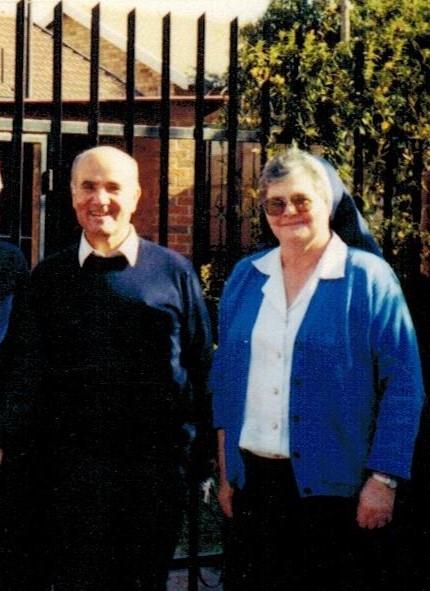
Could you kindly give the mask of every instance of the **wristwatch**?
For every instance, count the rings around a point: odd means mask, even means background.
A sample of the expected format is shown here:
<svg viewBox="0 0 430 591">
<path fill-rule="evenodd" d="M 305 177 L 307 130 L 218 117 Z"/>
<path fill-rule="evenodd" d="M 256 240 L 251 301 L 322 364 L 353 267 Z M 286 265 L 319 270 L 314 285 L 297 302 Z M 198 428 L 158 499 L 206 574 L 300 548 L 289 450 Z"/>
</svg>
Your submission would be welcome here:
<svg viewBox="0 0 430 591">
<path fill-rule="evenodd" d="M 385 474 L 384 474 L 377 472 L 373 472 L 371 476 L 371 478 L 383 484 L 389 488 L 392 489 L 396 489 L 398 484 L 397 480 Z"/>
</svg>

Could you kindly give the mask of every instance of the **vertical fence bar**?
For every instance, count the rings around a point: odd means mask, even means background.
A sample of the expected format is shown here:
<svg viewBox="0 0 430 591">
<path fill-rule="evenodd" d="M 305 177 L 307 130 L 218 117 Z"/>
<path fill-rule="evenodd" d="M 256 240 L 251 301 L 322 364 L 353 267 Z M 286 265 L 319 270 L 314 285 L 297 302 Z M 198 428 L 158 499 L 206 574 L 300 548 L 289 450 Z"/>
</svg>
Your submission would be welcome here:
<svg viewBox="0 0 430 591">
<path fill-rule="evenodd" d="M 127 28 L 127 64 L 126 87 L 126 116 L 124 130 L 126 149 L 128 154 L 132 155 L 134 150 L 134 136 L 135 114 L 135 47 L 136 25 L 136 12 L 134 8 L 128 15 Z"/>
<path fill-rule="evenodd" d="M 290 82 L 292 99 L 284 104 L 284 113 L 285 125 L 283 135 L 283 139 L 286 144 L 290 144 L 293 140 L 300 141 L 302 136 L 299 124 L 299 119 L 301 111 L 301 106 L 303 90 L 303 84 L 300 78 L 301 57 L 301 53 L 304 44 L 305 28 L 305 6 L 300 2 L 298 17 L 299 23 L 296 34 L 296 54 L 292 57 L 291 74 L 288 73 L 287 63 L 285 63 L 285 79 L 287 80 L 291 77 Z"/>
<path fill-rule="evenodd" d="M 88 132 L 89 146 L 97 146 L 99 141 L 98 127 L 100 114 L 99 99 L 99 73 L 100 51 L 100 3 L 92 8 L 91 25 L 91 51 L 90 74 L 90 102 L 89 109 Z"/>
<path fill-rule="evenodd" d="M 207 259 L 209 242 L 209 207 L 206 183 L 206 158 L 204 134 L 205 54 L 205 32 L 206 24 L 204 13 L 198 20 L 197 29 L 196 77 L 195 82 L 196 91 L 195 106 L 195 127 L 194 132 L 195 150 L 194 173 L 194 203 L 193 226 L 193 261 L 197 271 Z M 188 591 L 198 591 L 199 565 L 198 559 L 199 547 L 199 481 L 193 476 L 190 480 L 189 500 L 188 531 L 189 541 Z"/>
<path fill-rule="evenodd" d="M 398 154 L 395 145 L 397 140 L 390 138 L 386 157 L 384 175 L 383 214 L 384 220 L 388 221 L 383 238 L 383 253 L 384 257 L 388 262 L 392 262 L 393 258 L 393 246 L 392 225 L 391 223 L 393 215 L 393 199 L 395 194 L 396 178 L 396 172 L 398 165 Z"/>
<path fill-rule="evenodd" d="M 270 101 L 270 80 L 268 79 L 264 81 L 261 90 L 261 133 L 260 137 L 261 153 L 261 168 L 265 165 L 268 157 L 267 152 L 267 147 L 269 142 L 271 130 Z"/>
<path fill-rule="evenodd" d="M 54 13 L 53 46 L 53 102 L 49 151 L 49 175 L 48 198 L 46 214 L 46 238 L 45 243 L 46 253 L 50 253 L 58 249 L 60 238 L 62 209 L 61 198 L 63 194 L 63 184 L 62 161 L 63 157 L 62 132 L 63 105 L 62 98 L 62 73 L 63 7 L 61 1 L 55 6 Z"/>
<path fill-rule="evenodd" d="M 268 159 L 267 148 L 271 132 L 271 114 L 270 93 L 271 89 L 270 78 L 268 77 L 264 82 L 261 89 L 261 109 L 260 113 L 261 119 L 261 133 L 260 138 L 261 154 L 260 165 L 262 169 Z M 261 238 L 263 243 L 270 243 L 272 234 L 267 222 L 266 218 L 262 210 L 259 215 L 260 219 Z M 266 49 L 269 45 L 270 41 L 270 21 L 265 21 L 263 29 L 263 40 L 264 38 Z"/>
<path fill-rule="evenodd" d="M 11 239 L 15 244 L 20 245 L 21 232 L 22 228 L 23 172 L 23 136 L 25 77 L 25 48 L 26 44 L 25 25 L 25 5 L 23 0 L 17 3 L 16 12 L 15 58 L 15 96 L 12 139 L 12 147 L 11 194 L 11 205 L 10 209 L 11 217 Z"/>
<path fill-rule="evenodd" d="M 261 89 L 261 105 L 260 109 L 261 123 L 261 133 L 260 137 L 261 153 L 261 166 L 264 166 L 267 160 L 267 147 L 270 137 L 271 129 L 270 96 L 270 73 L 264 82 Z M 263 27 L 263 37 L 265 44 L 266 50 L 270 42 L 270 22 L 266 20 Z"/>
<path fill-rule="evenodd" d="M 412 168 L 414 182 L 412 183 L 411 200 L 412 218 L 415 228 L 419 229 L 421 227 L 422 205 L 422 184 L 424 168 L 424 145 L 422 140 L 417 139 L 412 141 L 412 151 L 413 155 Z M 411 251 L 411 279 L 416 280 L 419 278 L 421 270 L 421 256 L 422 242 L 419 234 L 412 238 Z"/>
<path fill-rule="evenodd" d="M 193 261 L 197 270 L 202 264 L 207 261 L 209 246 L 209 207 L 208 196 L 206 184 L 206 154 L 204 138 L 204 122 L 205 66 L 205 14 L 198 19 L 197 32 L 197 51 L 196 64 L 197 62 L 195 85 L 196 90 L 195 111 L 195 127 L 194 131 L 195 149 L 194 174 L 194 212 L 193 217 L 194 221 L 193 226 Z"/>
<path fill-rule="evenodd" d="M 360 130 L 356 127 L 354 130 L 353 138 L 354 144 L 354 162 L 353 185 L 353 198 L 360 212 L 363 212 L 363 198 L 362 198 L 364 186 L 364 164 L 363 139 Z"/>
<path fill-rule="evenodd" d="M 422 177 L 424 169 L 424 158 L 423 154 L 424 150 L 423 140 L 417 139 L 414 140 L 412 145 L 413 157 L 413 177 L 415 182 L 413 184 L 413 191 L 411 197 L 412 217 L 415 224 L 419 225 L 421 221 L 422 204 L 421 200 L 422 188 Z"/>
<path fill-rule="evenodd" d="M 32 93 L 32 3 L 30 0 L 26 0 L 25 6 L 26 12 L 26 38 L 25 61 L 25 98 L 29 98 Z"/>
<path fill-rule="evenodd" d="M 228 125 L 227 129 L 228 143 L 227 170 L 227 200 L 226 223 L 226 241 L 230 263 L 233 263 L 240 255 L 240 231 L 239 198 L 236 167 L 237 149 L 238 119 L 238 109 L 239 107 L 238 96 L 238 19 L 237 18 L 231 22 L 230 29 L 230 56 L 228 90 L 229 97 L 228 108 Z"/>
<path fill-rule="evenodd" d="M 171 35 L 171 17 L 169 12 L 163 19 L 162 26 L 162 70 L 161 93 L 160 126 L 159 132 L 160 136 L 160 174 L 159 185 L 160 189 L 159 202 L 159 241 L 161 245 L 167 245 L 168 241 L 168 186 L 169 164 L 169 139 L 170 117 L 170 57 Z"/>
<path fill-rule="evenodd" d="M 354 149 L 354 162 L 353 185 L 353 196 L 359 210 L 363 212 L 363 198 L 362 198 L 364 187 L 364 144 L 362 135 L 360 130 L 359 121 L 356 121 L 353 135 Z M 361 107 L 363 99 L 364 86 L 365 84 L 363 72 L 364 66 L 364 47 L 362 42 L 358 41 L 354 48 L 354 52 L 353 75 L 356 104 L 361 112 Z"/>
</svg>

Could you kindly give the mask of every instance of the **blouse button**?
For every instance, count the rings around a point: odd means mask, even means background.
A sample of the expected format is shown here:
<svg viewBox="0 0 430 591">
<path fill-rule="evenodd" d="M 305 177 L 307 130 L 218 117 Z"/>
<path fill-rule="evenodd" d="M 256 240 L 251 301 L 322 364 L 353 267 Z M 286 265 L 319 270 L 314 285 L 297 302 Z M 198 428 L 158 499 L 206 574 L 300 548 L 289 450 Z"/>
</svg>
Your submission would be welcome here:
<svg viewBox="0 0 430 591">
<path fill-rule="evenodd" d="M 277 423 L 273 423 L 272 426 L 273 430 L 277 430 L 279 426 L 278 425 Z"/>
</svg>

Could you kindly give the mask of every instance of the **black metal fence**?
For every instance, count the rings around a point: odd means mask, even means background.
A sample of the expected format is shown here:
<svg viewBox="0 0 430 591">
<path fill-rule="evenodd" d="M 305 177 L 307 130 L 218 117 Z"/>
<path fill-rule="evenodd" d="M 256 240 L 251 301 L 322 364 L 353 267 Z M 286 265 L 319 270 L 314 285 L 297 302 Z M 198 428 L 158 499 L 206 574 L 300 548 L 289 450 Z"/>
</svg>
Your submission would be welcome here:
<svg viewBox="0 0 430 591">
<path fill-rule="evenodd" d="M 238 255 L 241 250 L 241 181 L 238 166 L 238 146 L 242 140 L 259 142 L 261 150 L 261 163 L 265 162 L 267 141 L 270 134 L 270 90 L 268 81 L 261 89 L 261 129 L 254 133 L 242 133 L 238 125 L 240 105 L 238 90 L 238 19 L 230 23 L 230 62 L 228 78 L 228 102 L 225 128 L 216 134 L 227 143 L 226 174 L 226 199 L 223 220 L 225 227 L 225 247 L 228 252 Z M 61 1 L 53 11 L 53 72 L 52 103 L 48 144 L 48 182 L 46 186 L 45 254 L 56 250 L 61 243 L 63 211 L 60 199 L 68 180 L 64 178 L 63 143 L 63 90 L 62 85 L 63 55 L 63 11 Z M 208 182 L 210 145 L 205 132 L 205 15 L 197 21 L 198 35 L 196 53 L 194 138 L 195 142 L 194 186 L 193 258 L 197 267 L 208 261 L 210 254 L 210 228 L 211 188 Z M 28 66 L 29 34 L 30 21 L 26 16 L 26 1 L 22 0 L 17 4 L 16 16 L 15 71 L 10 193 L 13 197 L 10 212 L 10 239 L 20 245 L 23 234 L 23 128 L 26 116 L 25 99 L 29 76 Z M 170 59 L 171 49 L 171 21 L 169 13 L 162 20 L 161 110 L 157 133 L 160 143 L 159 198 L 159 242 L 167 245 L 169 226 L 169 140 L 172 136 L 170 97 L 171 93 Z M 87 147 L 97 145 L 100 138 L 101 115 L 99 94 L 100 50 L 100 5 L 92 8 L 89 97 L 85 112 L 80 113 L 82 122 L 87 122 Z M 135 81 L 136 12 L 132 11 L 128 14 L 124 121 L 122 126 L 123 144 L 128 153 L 133 153 L 136 126 Z M 366 159 L 365 140 L 357 128 L 353 131 L 354 157 L 353 191 L 359 205 L 364 186 Z M 421 212 L 421 179 L 425 145 L 415 141 L 412 152 L 414 156 L 415 188 L 411 197 L 414 223 L 419 223 Z M 393 170 L 397 166 L 398 158 L 393 147 L 386 156 L 385 190 L 383 200 L 383 217 L 388 220 L 393 216 L 392 203 L 395 191 Z M 363 81 L 363 47 L 359 42 L 355 49 L 353 83 L 359 96 Z M 383 242 L 384 255 L 391 261 L 393 246 L 390 231 L 386 231 Z M 415 257 L 415 265 L 419 265 L 419 252 Z M 291 137 L 291 130 L 287 130 L 286 137 Z"/>
<path fill-rule="evenodd" d="M 226 143 L 225 176 L 225 200 L 221 218 L 225 228 L 224 251 L 239 256 L 242 240 L 241 198 L 242 198 L 238 157 L 241 141 L 252 141 L 261 146 L 259 164 L 265 162 L 267 139 L 270 134 L 270 90 L 267 83 L 261 88 L 261 130 L 253 132 L 244 132 L 239 129 L 240 102 L 238 92 L 238 19 L 233 20 L 230 25 L 230 61 L 228 82 L 226 126 L 208 135 L 205 125 L 205 15 L 197 21 L 196 69 L 194 90 L 195 98 L 195 121 L 189 136 L 195 140 L 194 186 L 193 259 L 197 267 L 209 260 L 211 252 L 210 233 L 211 199 L 209 178 L 210 174 L 211 137 Z M 45 240 L 44 253 L 55 251 L 61 242 L 63 213 L 61 197 L 66 185 L 63 143 L 63 93 L 62 82 L 63 60 L 63 9 L 60 1 L 53 11 L 53 79 L 51 116 L 48 137 L 48 173 L 44 190 L 46 197 Z M 9 239 L 20 246 L 25 233 L 23 228 L 24 192 L 24 148 L 23 139 L 26 116 L 26 91 L 29 73 L 26 52 L 29 47 L 29 21 L 26 17 L 26 1 L 20 0 L 16 10 L 15 73 L 12 131 L 10 192 L 11 198 Z M 167 245 L 169 224 L 169 140 L 177 135 L 171 125 L 171 79 L 170 72 L 171 36 L 171 21 L 169 13 L 162 20 L 161 109 L 159 126 L 150 132 L 160 140 L 159 201 L 159 242 Z M 101 115 L 99 93 L 100 49 L 100 6 L 92 8 L 89 99 L 86 112 L 81 113 L 81 121 L 87 124 L 85 143 L 86 147 L 98 145 L 100 139 Z M 135 95 L 136 15 L 134 10 L 128 15 L 124 120 L 122 130 L 123 145 L 129 153 L 133 153 L 136 128 L 136 112 Z M 423 171 L 424 143 L 411 140 L 414 172 L 412 195 L 413 222 L 419 224 L 421 217 L 421 179 Z M 196 498 L 192 494 L 190 504 L 190 569 L 189 590 L 196 591 L 198 582 L 198 529 L 196 525 Z M 383 217 L 389 220 L 393 214 L 392 205 L 395 187 L 393 170 L 397 167 L 399 155 L 394 149 L 387 154 L 384 176 Z M 359 131 L 354 134 L 355 151 L 354 194 L 359 197 L 363 189 L 365 173 L 366 149 Z M 390 232 L 386 231 L 383 245 L 384 255 L 391 260 L 393 246 Z M 361 84 L 362 54 L 357 46 L 355 84 Z M 415 272 L 419 272 L 420 246 L 418 242 L 413 245 Z"/>
</svg>

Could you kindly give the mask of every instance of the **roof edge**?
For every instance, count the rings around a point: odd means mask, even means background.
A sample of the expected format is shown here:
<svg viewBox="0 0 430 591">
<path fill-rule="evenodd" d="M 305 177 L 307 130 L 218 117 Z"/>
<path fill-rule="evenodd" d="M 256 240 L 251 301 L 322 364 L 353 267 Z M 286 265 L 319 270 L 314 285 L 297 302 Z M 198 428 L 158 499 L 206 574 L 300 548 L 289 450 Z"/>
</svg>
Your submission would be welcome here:
<svg viewBox="0 0 430 591">
<path fill-rule="evenodd" d="M 76 7 L 72 0 L 63 0 L 63 13 L 90 30 L 91 26 L 91 17 L 89 12 Z M 117 33 L 105 25 L 101 18 L 100 27 L 100 35 L 104 38 L 123 51 L 127 51 L 127 37 Z M 136 46 L 136 60 L 148 66 L 159 74 L 161 74 L 162 68 L 162 63 L 160 59 L 155 56 L 150 52 Z M 192 82 L 188 76 L 171 67 L 171 82 L 183 90 L 187 90 Z M 53 21 L 53 10 L 49 9 L 44 13 L 34 19 L 34 22 L 46 29 Z"/>
</svg>

